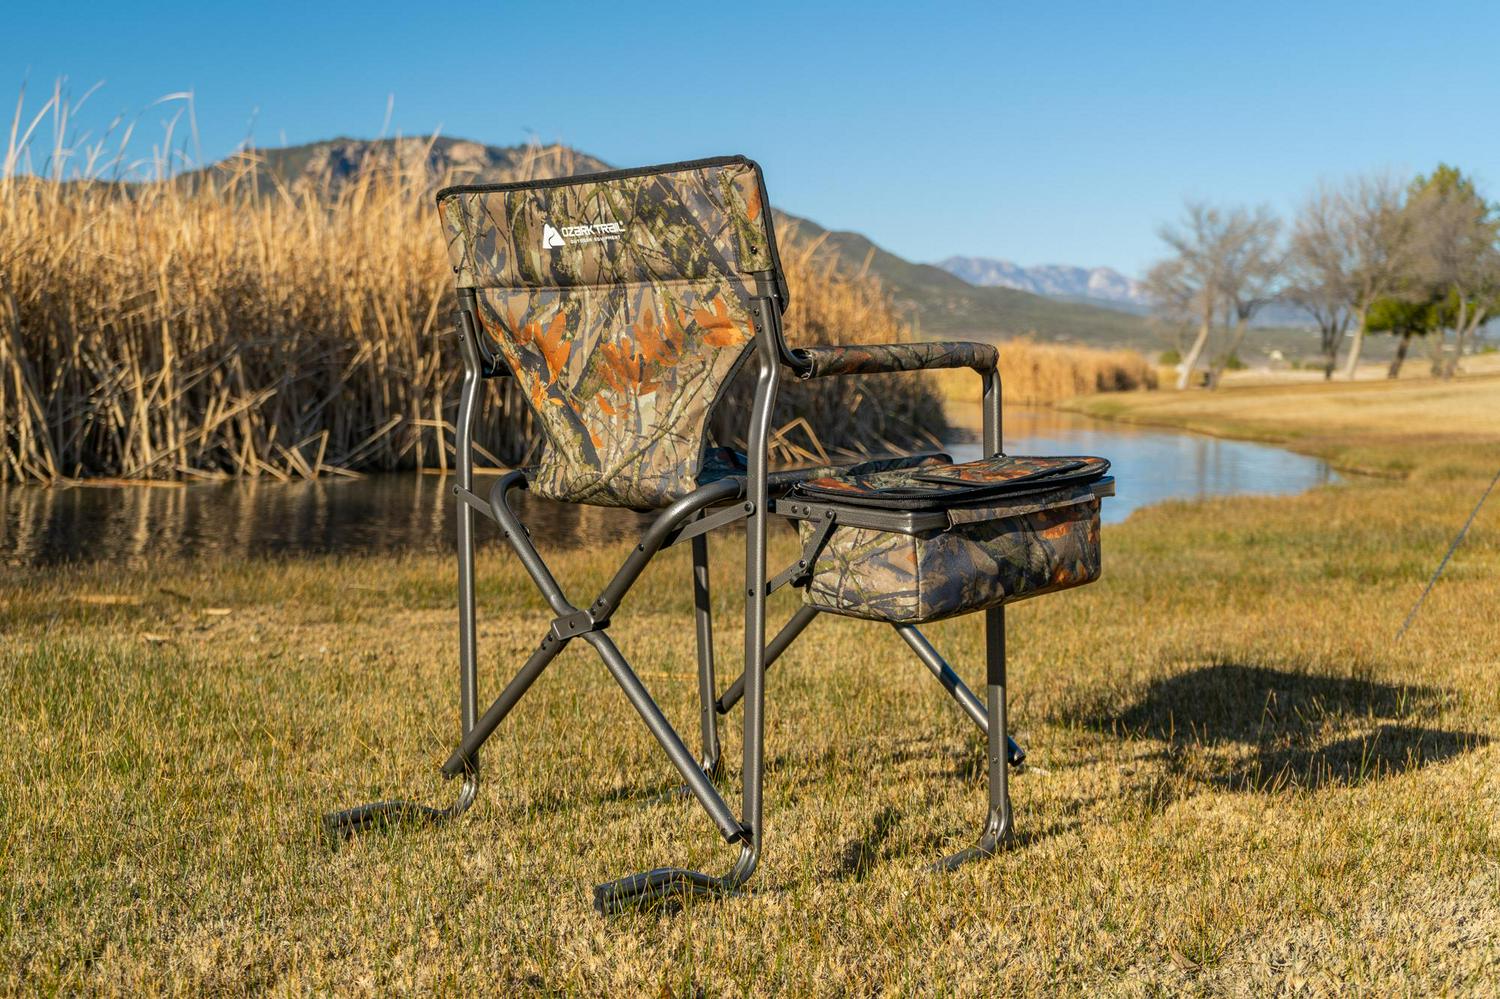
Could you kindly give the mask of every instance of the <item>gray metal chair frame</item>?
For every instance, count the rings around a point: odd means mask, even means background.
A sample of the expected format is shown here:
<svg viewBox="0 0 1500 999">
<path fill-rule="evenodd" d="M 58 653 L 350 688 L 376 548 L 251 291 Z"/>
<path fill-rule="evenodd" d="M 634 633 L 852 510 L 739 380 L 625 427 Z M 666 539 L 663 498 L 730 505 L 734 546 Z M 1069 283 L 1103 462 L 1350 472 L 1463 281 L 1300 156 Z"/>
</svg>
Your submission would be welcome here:
<svg viewBox="0 0 1500 999">
<path fill-rule="evenodd" d="M 661 868 L 596 887 L 595 906 L 603 913 L 681 893 L 716 894 L 736 890 L 754 874 L 762 845 L 765 673 L 821 611 L 805 605 L 766 643 L 766 599 L 779 584 L 767 574 L 766 536 L 769 517 L 779 513 L 767 490 L 767 444 L 778 382 L 783 368 L 798 361 L 784 346 L 777 292 L 769 287 L 755 300 L 758 373 L 750 422 L 747 474 L 711 482 L 661 511 L 605 589 L 583 609 L 568 600 L 509 503 L 511 492 L 527 487 L 524 473 L 514 470 L 496 481 L 486 499 L 473 491 L 472 436 L 486 366 L 481 358 L 472 303 L 464 302 L 460 345 L 465 367 L 456 431 L 456 474 L 461 742 L 442 766 L 444 776 L 463 780 L 455 804 L 439 809 L 407 802 L 382 802 L 328 815 L 324 821 L 330 834 L 343 835 L 381 823 L 410 818 L 440 821 L 459 817 L 473 804 L 479 787 L 479 749 L 558 654 L 576 638 L 592 646 L 727 842 L 741 849 L 727 874 L 715 876 L 678 868 Z M 696 759 L 606 631 L 612 616 L 651 560 L 666 547 L 691 541 L 699 675 L 701 758 Z M 556 616 L 534 652 L 481 716 L 478 712 L 474 529 L 476 514 L 495 522 Z M 988 740 L 988 809 L 978 843 L 935 864 L 945 870 L 994 853 L 1013 831 L 1006 762 L 1018 766 L 1025 756 L 1007 734 L 1004 607 L 985 610 L 986 700 L 982 702 L 914 625 L 892 626 Z M 710 603 L 708 533 L 741 520 L 746 524 L 746 638 L 744 671 L 720 696 L 717 692 Z M 721 766 L 717 720 L 744 700 L 743 801 L 738 818 L 712 783 Z M 998 370 L 990 365 L 978 371 L 983 380 L 983 447 L 987 456 L 1001 452 L 1001 390 Z M 790 583 L 798 565 L 778 577 Z"/>
<path fill-rule="evenodd" d="M 804 582 L 810 553 L 773 577 L 768 574 L 766 542 L 770 516 L 802 520 L 816 511 L 769 494 L 767 458 L 770 423 L 782 372 L 788 369 L 803 377 L 820 376 L 803 356 L 786 348 L 782 326 L 783 294 L 773 277 L 758 274 L 750 310 L 754 320 L 755 391 L 749 419 L 746 473 L 707 483 L 661 510 L 605 588 L 588 604 L 571 602 L 539 554 L 509 500 L 514 491 L 528 487 L 523 471 L 505 473 L 482 498 L 473 488 L 473 435 L 483 380 L 507 373 L 484 346 L 473 290 L 460 288 L 460 346 L 464 367 L 456 430 L 456 477 L 461 741 L 442 766 L 444 776 L 462 781 L 455 803 L 443 809 L 399 801 L 371 804 L 325 816 L 325 830 L 337 838 L 372 826 L 402 820 L 446 821 L 462 815 L 474 804 L 479 784 L 481 747 L 559 653 L 576 639 L 591 645 L 728 844 L 739 846 L 739 854 L 723 876 L 663 867 L 597 886 L 594 905 L 602 913 L 681 894 L 716 895 L 736 891 L 754 874 L 763 844 L 765 673 L 821 611 L 804 604 L 770 641 L 766 642 L 766 601 L 779 586 Z M 699 679 L 701 756 L 697 759 L 665 716 L 607 632 L 613 616 L 650 561 L 665 548 L 691 542 Z M 474 531 L 477 516 L 494 521 L 556 616 L 525 663 L 482 714 L 478 710 Z M 986 698 L 978 699 L 915 626 L 893 625 L 899 635 L 988 740 L 988 806 L 977 844 L 938 862 L 944 870 L 995 853 L 1013 832 L 1006 762 L 1018 766 L 1025 756 L 1007 735 L 1005 609 L 985 610 Z M 708 534 L 743 520 L 746 543 L 744 662 L 742 674 L 720 695 L 717 691 L 710 608 Z M 1001 387 L 992 352 L 979 352 L 985 360 L 942 358 L 888 368 L 973 366 L 983 380 L 983 447 L 987 456 L 1001 453 Z M 721 769 L 718 720 L 743 700 L 742 803 L 737 816 L 713 783 Z"/>
</svg>

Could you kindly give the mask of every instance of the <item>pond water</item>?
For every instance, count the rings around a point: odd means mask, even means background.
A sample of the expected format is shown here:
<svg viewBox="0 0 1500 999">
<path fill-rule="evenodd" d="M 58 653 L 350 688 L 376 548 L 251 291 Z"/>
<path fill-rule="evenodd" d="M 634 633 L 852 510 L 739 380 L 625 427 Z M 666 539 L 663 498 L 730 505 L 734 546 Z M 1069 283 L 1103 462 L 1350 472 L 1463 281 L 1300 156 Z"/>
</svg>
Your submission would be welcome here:
<svg viewBox="0 0 1500 999">
<path fill-rule="evenodd" d="M 453 505 L 448 479 L 435 475 L 394 474 L 352 479 L 328 478 L 314 482 L 252 481 L 145 487 L 0 487 L 0 565 L 29 566 L 109 560 L 129 564 L 165 558 L 223 554 L 234 557 L 281 556 L 302 553 L 372 553 L 452 551 Z M 1112 460 L 1118 495 L 1104 504 L 1104 521 L 1117 523 L 1138 507 L 1166 499 L 1251 493 L 1292 494 L 1336 478 L 1325 462 L 1269 446 L 1124 425 L 1051 410 L 1018 410 L 1005 413 L 1005 445 L 1012 454 L 1097 454 Z M 615 542 L 637 534 L 645 520 L 621 511 L 547 503 L 522 495 L 519 508 L 540 544 L 572 546 Z M 948 449 L 956 460 L 968 460 L 980 454 L 976 433 L 961 429 Z M 481 526 L 480 538 L 496 544 L 495 532 Z"/>
<path fill-rule="evenodd" d="M 1003 441 L 1007 454 L 1098 455 L 1110 459 L 1118 495 L 1105 501 L 1102 518 L 1105 523 L 1118 523 L 1138 508 L 1168 499 L 1189 499 L 1242 494 L 1293 494 L 1337 480 L 1337 475 L 1325 461 L 1269 445 L 1223 439 L 1168 429 L 1146 428 L 1052 410 L 1030 409 L 1004 412 Z M 982 454 L 976 435 L 971 430 L 969 438 L 949 445 L 949 452 L 958 461 L 973 460 Z"/>
</svg>

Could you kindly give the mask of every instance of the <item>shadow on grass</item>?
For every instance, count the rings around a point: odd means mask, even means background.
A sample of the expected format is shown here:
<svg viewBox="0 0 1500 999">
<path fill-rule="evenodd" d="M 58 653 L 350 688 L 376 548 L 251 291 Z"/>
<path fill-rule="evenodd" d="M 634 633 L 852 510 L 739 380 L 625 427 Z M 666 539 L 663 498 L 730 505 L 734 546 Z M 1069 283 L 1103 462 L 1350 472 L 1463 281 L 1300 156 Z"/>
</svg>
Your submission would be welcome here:
<svg viewBox="0 0 1500 999">
<path fill-rule="evenodd" d="M 1210 764 L 1202 779 L 1215 786 L 1244 791 L 1274 791 L 1289 787 L 1313 790 L 1328 786 L 1350 786 L 1436 764 L 1488 743 L 1486 736 L 1425 727 L 1420 722 L 1437 716 L 1449 694 L 1441 688 L 1327 676 L 1235 664 L 1216 664 L 1153 681 L 1138 700 L 1122 711 L 1088 710 L 1074 712 L 1064 719 L 1099 731 L 1165 742 L 1163 752 L 1177 774 L 1193 771 L 1179 762 L 1192 750 L 1251 747 L 1255 750 L 1224 767 Z"/>
<path fill-rule="evenodd" d="M 1483 735 L 1396 724 L 1383 724 L 1371 731 L 1315 746 L 1260 747 L 1255 757 L 1214 781 L 1233 790 L 1272 792 L 1290 786 L 1313 790 L 1329 786 L 1351 786 L 1440 763 L 1488 743 Z"/>
<path fill-rule="evenodd" d="M 902 817 L 900 811 L 888 806 L 875 816 L 870 827 L 864 834 L 844 844 L 839 854 L 836 866 L 836 875 L 839 879 L 861 881 L 882 857 L 882 849 Z"/>
</svg>

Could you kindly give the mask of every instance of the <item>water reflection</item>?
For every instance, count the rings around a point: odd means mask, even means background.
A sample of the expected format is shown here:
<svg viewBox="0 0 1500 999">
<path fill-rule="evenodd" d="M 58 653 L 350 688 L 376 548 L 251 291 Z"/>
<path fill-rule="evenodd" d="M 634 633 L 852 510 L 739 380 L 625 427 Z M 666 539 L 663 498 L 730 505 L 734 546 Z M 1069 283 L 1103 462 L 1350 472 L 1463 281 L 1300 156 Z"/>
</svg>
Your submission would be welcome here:
<svg viewBox="0 0 1500 999">
<path fill-rule="evenodd" d="M 13 566 L 108 560 L 130 565 L 158 559 L 211 554 L 244 557 L 329 553 L 447 552 L 453 549 L 451 479 L 425 475 L 383 475 L 361 479 L 287 483 L 252 481 L 160 487 L 0 488 L 0 561 Z M 1326 463 L 1272 447 L 1109 423 L 1062 412 L 1017 410 L 1006 415 L 1006 449 L 1012 453 L 1097 453 L 1113 460 L 1119 495 L 1105 505 L 1105 520 L 1118 522 L 1138 507 L 1165 499 L 1241 493 L 1295 493 L 1334 478 Z M 623 511 L 548 503 L 522 494 L 518 503 L 539 544 L 571 546 L 613 543 L 637 536 L 646 519 Z M 959 461 L 979 456 L 976 434 L 968 430 L 949 449 Z M 494 531 L 481 528 L 484 543 L 499 543 Z M 488 480 L 481 478 L 476 486 L 483 494 Z"/>
<path fill-rule="evenodd" d="M 0 559 L 12 566 L 104 561 L 139 564 L 149 560 L 210 555 L 258 557 L 319 553 L 453 552 L 454 546 L 452 479 L 438 476 L 390 474 L 357 479 L 328 478 L 310 482 L 249 481 L 157 487 L 0 488 Z M 521 494 L 515 505 L 540 542 L 568 545 L 611 542 L 637 536 L 647 520 L 631 512 L 551 503 Z M 498 543 L 497 532 L 481 529 L 481 542 Z M 490 478 L 476 476 L 476 490 L 486 495 Z"/>
</svg>

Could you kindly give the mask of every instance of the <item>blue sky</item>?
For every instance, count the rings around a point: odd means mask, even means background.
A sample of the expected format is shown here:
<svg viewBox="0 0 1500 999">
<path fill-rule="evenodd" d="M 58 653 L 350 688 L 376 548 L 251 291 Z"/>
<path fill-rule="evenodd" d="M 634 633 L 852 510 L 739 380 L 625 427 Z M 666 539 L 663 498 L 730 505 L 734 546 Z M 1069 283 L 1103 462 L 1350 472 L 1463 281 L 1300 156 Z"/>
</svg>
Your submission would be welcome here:
<svg viewBox="0 0 1500 999">
<path fill-rule="evenodd" d="M 141 112 L 136 148 L 148 153 L 172 107 L 148 105 L 169 92 L 193 90 L 203 157 L 223 156 L 249 134 L 262 146 L 380 133 L 392 94 L 391 133 L 453 135 L 499 144 L 560 139 L 620 167 L 742 151 L 764 164 L 773 202 L 831 228 L 856 229 L 904 257 L 928 261 L 957 253 L 1040 263 L 1106 264 L 1136 275 L 1159 253 L 1154 231 L 1190 197 L 1292 208 L 1317 181 L 1366 170 L 1424 171 L 1440 160 L 1457 163 L 1500 196 L 1500 63 L 1491 52 L 1500 33 L 1500 5 L 1472 3 L 1176 3 L 802 4 L 488 3 L 265 3 L 45 4 L 13 0 L 0 23 L 0 93 L 27 85 L 32 109 L 60 76 L 77 96 L 101 80 L 79 121 L 97 130 L 118 112 Z"/>
</svg>

